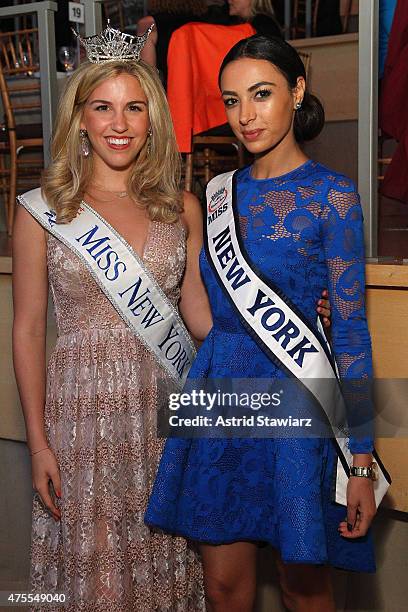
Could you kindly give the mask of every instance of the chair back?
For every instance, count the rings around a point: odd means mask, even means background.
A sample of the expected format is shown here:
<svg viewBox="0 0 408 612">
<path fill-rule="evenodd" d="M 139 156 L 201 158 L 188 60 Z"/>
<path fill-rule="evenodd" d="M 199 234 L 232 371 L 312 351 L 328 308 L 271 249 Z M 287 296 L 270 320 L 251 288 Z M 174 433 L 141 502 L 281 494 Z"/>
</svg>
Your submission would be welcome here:
<svg viewBox="0 0 408 612">
<path fill-rule="evenodd" d="M 306 32 L 306 26 L 307 0 L 294 0 L 293 5 L 293 16 L 291 32 L 291 38 L 294 39 L 305 36 Z M 317 17 L 319 9 L 319 0 L 311 0 L 312 21 L 311 26 L 311 35 L 315 37 L 317 28 Z"/>
<path fill-rule="evenodd" d="M 2 105 L 3 105 L 4 121 L 0 119 L 2 126 L 2 130 L 8 130 L 15 131 L 15 121 L 13 109 L 11 103 L 6 80 L 0 61 L 0 90 Z"/>
<path fill-rule="evenodd" d="M 310 76 L 310 72 L 311 54 L 302 51 L 298 51 L 298 55 L 299 55 L 304 65 L 305 69 L 306 76 L 306 80 L 307 82 Z"/>
<path fill-rule="evenodd" d="M 185 25 L 175 31 L 172 35 L 169 46 L 167 59 L 168 67 L 167 94 L 179 148 L 181 152 L 191 152 L 191 136 L 208 130 L 226 122 L 225 111 L 218 86 L 218 72 L 223 59 L 226 54 L 239 40 L 251 36 L 255 32 L 252 26 L 248 23 L 232 26 L 217 25 L 193 22 Z"/>
<path fill-rule="evenodd" d="M 2 79 L 1 92 L 4 111 L 9 129 L 15 126 L 15 122 L 20 113 L 28 116 L 31 110 L 38 115 L 38 111 L 41 107 L 40 90 L 40 79 L 34 75 L 39 72 L 38 47 L 38 28 L 32 28 L 0 33 L 0 69 L 2 73 Z"/>
<path fill-rule="evenodd" d="M 3 69 L 4 74 L 9 76 L 16 75 L 30 75 L 39 70 L 38 49 L 38 28 L 25 29 L 8 32 L 0 32 L 0 63 Z"/>
</svg>

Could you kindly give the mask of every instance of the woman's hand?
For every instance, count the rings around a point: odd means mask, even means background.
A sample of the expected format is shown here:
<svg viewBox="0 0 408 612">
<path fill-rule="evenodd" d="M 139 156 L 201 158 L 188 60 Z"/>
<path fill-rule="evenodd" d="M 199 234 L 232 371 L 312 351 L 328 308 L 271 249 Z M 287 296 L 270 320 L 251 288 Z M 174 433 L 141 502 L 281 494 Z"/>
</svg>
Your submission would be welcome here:
<svg viewBox="0 0 408 612">
<path fill-rule="evenodd" d="M 339 524 L 339 533 L 345 538 L 354 539 L 365 535 L 376 513 L 376 507 L 372 480 L 368 478 L 355 476 L 350 476 L 347 487 L 347 519 Z"/>
<path fill-rule="evenodd" d="M 322 298 L 318 300 L 316 310 L 320 316 L 321 314 L 323 325 L 327 328 L 331 326 L 330 316 L 331 318 L 331 307 L 330 302 L 328 298 L 328 293 L 327 289 L 324 289 L 321 294 Z"/>
<path fill-rule="evenodd" d="M 51 496 L 49 483 L 51 482 L 57 497 L 61 498 L 61 486 L 60 473 L 54 453 L 49 448 L 36 453 L 32 457 L 32 475 L 33 487 L 39 495 L 42 502 L 52 515 L 55 520 L 59 521 L 61 517 L 61 512 L 55 505 Z"/>
</svg>

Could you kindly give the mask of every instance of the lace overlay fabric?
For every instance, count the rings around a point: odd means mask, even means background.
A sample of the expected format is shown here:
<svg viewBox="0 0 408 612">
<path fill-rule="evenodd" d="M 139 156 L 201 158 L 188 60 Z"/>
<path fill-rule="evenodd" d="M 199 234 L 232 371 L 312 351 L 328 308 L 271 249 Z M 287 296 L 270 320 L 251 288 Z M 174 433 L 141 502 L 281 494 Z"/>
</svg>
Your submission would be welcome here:
<svg viewBox="0 0 408 612">
<path fill-rule="evenodd" d="M 364 299 L 365 283 L 364 269 L 365 263 L 362 214 L 359 197 L 352 182 L 342 175 L 334 173 L 311 160 L 298 169 L 279 179 L 252 180 L 248 167 L 240 172 L 237 188 L 241 232 L 250 258 L 263 273 L 274 281 L 295 304 L 316 329 L 316 304 L 323 288 L 328 288 L 332 309 L 332 345 L 340 375 L 344 381 L 351 411 L 361 410 L 362 415 L 350 414 L 351 420 L 370 419 L 371 404 L 352 400 L 354 381 L 372 378 L 371 342 L 366 320 Z M 217 329 L 231 330 L 231 324 L 238 331 L 243 329 L 233 313 L 231 306 L 220 301 L 218 297 L 218 288 L 211 281 L 209 290 L 212 297 L 214 325 Z M 351 436 L 350 447 L 353 452 L 368 452 L 372 450 L 372 439 L 368 436 L 358 439 Z M 201 262 L 204 278 L 212 275 L 204 255 Z M 282 376 L 276 366 L 271 365 L 271 376 Z M 236 352 L 230 355 L 235 360 Z"/>
<path fill-rule="evenodd" d="M 276 437 L 253 439 L 167 439 L 146 516 L 147 523 L 193 539 L 218 544 L 244 540 L 268 542 L 278 549 L 285 562 L 325 564 L 358 571 L 374 571 L 375 565 L 371 535 L 351 541 L 341 537 L 338 532 L 338 524 L 344 520 L 345 508 L 332 502 L 332 487 L 337 458 L 331 438 L 280 438 L 277 430 Z M 316 304 L 323 288 L 328 288 L 332 307 L 332 343 L 341 378 L 359 383 L 372 376 L 371 346 L 364 308 L 364 254 L 361 207 L 351 180 L 309 160 L 297 169 L 281 177 L 262 180 L 252 179 L 250 167 L 239 170 L 236 183 L 237 209 L 242 240 L 250 260 L 263 276 L 271 279 L 297 307 L 312 327 L 316 329 Z M 201 252 L 201 271 L 207 287 L 214 323 L 212 330 L 202 345 L 189 374 L 192 380 L 202 378 L 248 378 L 281 379 L 287 376 L 260 348 L 240 321 L 216 278 L 204 252 Z M 354 420 L 372 406 L 364 400 L 364 391 L 358 383 L 352 391 L 358 402 L 352 402 Z M 350 439 L 351 452 L 369 452 L 372 448 L 372 437 L 361 437 Z M 293 398 L 288 398 L 271 415 L 278 417 L 293 415 Z M 296 399 L 307 410 L 300 393 Z M 177 499 L 177 505 L 168 501 Z"/>
<path fill-rule="evenodd" d="M 59 465 L 62 483 L 62 500 L 56 500 L 63 517 L 57 524 L 45 510 L 38 498 L 34 498 L 32 539 L 31 590 L 37 593 L 65 593 L 69 604 L 61 609 L 66 611 L 108 612 L 153 611 L 196 612 L 204 609 L 201 565 L 197 553 L 184 539 L 153 532 L 144 523 L 143 517 L 161 454 L 163 441 L 156 437 L 156 412 L 172 384 L 146 348 L 128 328 L 86 269 L 82 262 L 53 236 L 49 236 L 47 254 L 50 285 L 56 314 L 58 338 L 48 366 L 45 414 L 46 433 Z M 152 222 L 142 258 L 171 302 L 177 304 L 186 255 L 185 230 L 181 225 Z"/>
</svg>

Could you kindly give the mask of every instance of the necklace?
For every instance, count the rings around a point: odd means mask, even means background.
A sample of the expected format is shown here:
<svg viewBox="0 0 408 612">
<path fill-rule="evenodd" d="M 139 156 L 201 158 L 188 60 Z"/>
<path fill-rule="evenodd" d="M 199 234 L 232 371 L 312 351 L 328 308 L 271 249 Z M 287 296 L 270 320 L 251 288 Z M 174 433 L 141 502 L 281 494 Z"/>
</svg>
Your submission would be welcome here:
<svg viewBox="0 0 408 612">
<path fill-rule="evenodd" d="M 117 197 L 121 199 L 129 196 L 127 191 L 115 191 L 109 190 L 104 187 L 101 186 L 99 187 L 95 184 L 89 186 L 93 187 L 99 191 L 104 192 L 106 192 L 112 194 Z"/>
</svg>

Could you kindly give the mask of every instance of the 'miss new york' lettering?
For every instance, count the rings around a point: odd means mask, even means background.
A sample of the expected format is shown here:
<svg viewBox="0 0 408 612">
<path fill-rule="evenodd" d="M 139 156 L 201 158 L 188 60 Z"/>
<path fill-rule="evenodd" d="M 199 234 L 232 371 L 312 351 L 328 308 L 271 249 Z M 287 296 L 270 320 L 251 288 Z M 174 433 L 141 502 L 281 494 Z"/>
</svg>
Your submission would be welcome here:
<svg viewBox="0 0 408 612">
<path fill-rule="evenodd" d="M 96 225 L 79 237 L 76 240 L 88 252 L 97 264 L 100 270 L 104 271 L 105 278 L 109 281 L 113 281 L 117 279 L 121 273 L 126 272 L 126 264 L 122 261 L 120 261 L 119 256 L 112 248 L 109 243 L 110 238 L 108 236 L 100 237 L 95 237 L 100 227 Z"/>
<path fill-rule="evenodd" d="M 138 325 L 145 330 L 150 343 L 155 347 L 155 353 L 161 353 L 162 361 L 167 363 L 177 376 L 182 379 L 185 372 L 191 365 L 191 356 L 186 345 L 187 341 L 174 323 L 164 324 L 164 329 L 158 332 L 147 330 L 166 320 L 160 310 L 160 298 L 155 297 L 154 287 L 149 287 L 149 281 L 144 279 L 143 275 L 134 275 L 126 284 L 126 277 L 123 277 L 121 287 L 116 290 L 117 299 L 122 301 L 121 311 L 126 312 L 127 316 L 132 316 L 138 319 Z M 127 271 L 127 276 L 131 276 L 125 263 L 119 260 L 119 256 L 110 244 L 111 237 L 100 232 L 100 226 L 96 224 L 87 231 L 75 239 L 87 254 L 86 259 L 92 258 L 101 270 L 105 271 L 106 280 L 113 281 L 117 280 L 120 274 Z M 153 336 L 156 332 L 158 337 Z"/>
</svg>

